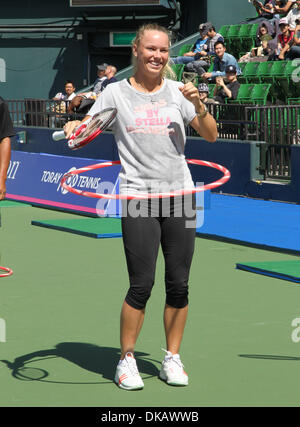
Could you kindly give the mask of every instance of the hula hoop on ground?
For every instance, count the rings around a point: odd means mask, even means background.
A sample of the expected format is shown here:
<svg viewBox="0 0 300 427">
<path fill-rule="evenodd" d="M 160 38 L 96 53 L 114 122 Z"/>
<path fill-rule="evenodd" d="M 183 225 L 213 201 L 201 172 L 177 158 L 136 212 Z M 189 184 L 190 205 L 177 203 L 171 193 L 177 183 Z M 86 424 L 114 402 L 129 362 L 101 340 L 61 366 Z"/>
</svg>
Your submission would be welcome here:
<svg viewBox="0 0 300 427">
<path fill-rule="evenodd" d="M 187 163 L 196 165 L 207 166 L 221 171 L 224 175 L 220 179 L 212 183 L 190 189 L 182 190 L 177 190 L 165 193 L 155 193 L 123 194 L 103 194 L 90 192 L 76 189 L 67 184 L 66 182 L 71 176 L 97 169 L 108 167 L 120 164 L 120 161 L 112 161 L 95 164 L 68 172 L 61 178 L 61 186 L 66 190 L 74 194 L 75 194 L 87 197 L 103 199 L 138 199 L 161 198 L 178 196 L 191 194 L 215 188 L 224 184 L 231 178 L 230 171 L 223 166 L 215 163 L 196 159 L 186 159 Z"/>
<path fill-rule="evenodd" d="M 9 268 L 0 266 L 0 278 L 3 277 L 7 277 L 12 275 L 13 273 L 13 271 Z M 2 273 L 2 271 L 5 271 L 5 273 Z"/>
</svg>

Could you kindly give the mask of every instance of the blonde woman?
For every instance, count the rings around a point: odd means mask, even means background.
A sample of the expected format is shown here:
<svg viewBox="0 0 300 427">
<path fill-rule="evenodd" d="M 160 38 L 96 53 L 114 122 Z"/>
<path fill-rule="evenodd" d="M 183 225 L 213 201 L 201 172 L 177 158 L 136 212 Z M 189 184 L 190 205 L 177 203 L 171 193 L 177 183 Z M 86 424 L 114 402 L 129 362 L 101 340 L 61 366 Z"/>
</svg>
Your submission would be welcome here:
<svg viewBox="0 0 300 427">
<path fill-rule="evenodd" d="M 93 106 L 84 120 L 105 108 L 116 107 L 118 112 L 113 128 L 122 167 L 120 174 L 120 194 L 134 194 L 189 189 L 194 187 L 190 172 L 184 157 L 185 134 L 184 125 L 189 124 L 207 141 L 214 142 L 217 137 L 217 127 L 214 119 L 200 100 L 197 88 L 191 83 L 185 84 L 167 79 L 170 41 L 168 31 L 157 24 L 148 24 L 139 29 L 133 42 L 132 51 L 134 63 L 134 74 L 128 79 L 109 85 Z M 138 370 L 134 353 L 136 343 L 144 320 L 146 304 L 150 296 L 154 280 L 157 255 L 161 244 L 165 260 L 165 275 L 166 297 L 164 312 L 164 326 L 166 338 L 166 353 L 159 376 L 162 380 L 171 385 L 188 385 L 188 377 L 183 368 L 179 353 L 188 311 L 188 277 L 194 249 L 195 231 L 195 212 L 194 197 L 189 196 L 180 197 L 170 197 L 168 206 L 162 199 L 152 199 L 152 204 L 146 199 L 127 201 L 122 205 L 122 234 L 129 276 L 130 286 L 121 310 L 120 340 L 121 346 L 121 357 L 116 369 L 115 380 L 119 387 L 126 390 L 142 389 L 144 384 Z M 194 210 L 192 214 L 187 215 L 182 209 L 183 202 L 191 202 Z M 78 122 L 70 122 L 64 127 L 67 138 Z"/>
</svg>

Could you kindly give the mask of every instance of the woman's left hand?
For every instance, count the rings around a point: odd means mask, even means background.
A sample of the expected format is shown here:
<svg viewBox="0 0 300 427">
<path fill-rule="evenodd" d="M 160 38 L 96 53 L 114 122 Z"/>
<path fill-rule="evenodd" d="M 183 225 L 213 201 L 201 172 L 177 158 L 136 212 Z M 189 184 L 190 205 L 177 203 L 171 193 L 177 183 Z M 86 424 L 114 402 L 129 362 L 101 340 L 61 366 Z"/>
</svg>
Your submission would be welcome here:
<svg viewBox="0 0 300 427">
<path fill-rule="evenodd" d="M 202 102 L 200 100 L 198 89 L 194 85 L 192 82 L 189 82 L 184 85 L 185 86 L 179 87 L 179 89 L 182 93 L 184 97 L 194 104 L 196 110 L 199 110 L 199 108 L 202 104 Z"/>
</svg>

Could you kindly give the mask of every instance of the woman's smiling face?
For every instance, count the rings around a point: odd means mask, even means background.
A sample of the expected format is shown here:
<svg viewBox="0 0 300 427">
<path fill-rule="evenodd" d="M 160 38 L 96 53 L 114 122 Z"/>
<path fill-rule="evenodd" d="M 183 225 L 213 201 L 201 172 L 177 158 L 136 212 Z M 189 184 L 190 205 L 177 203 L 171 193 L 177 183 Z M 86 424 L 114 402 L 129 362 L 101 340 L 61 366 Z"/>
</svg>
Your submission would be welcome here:
<svg viewBox="0 0 300 427">
<path fill-rule="evenodd" d="M 137 71 L 155 77 L 161 74 L 163 69 L 168 62 L 169 54 L 169 39 L 166 33 L 160 31 L 152 30 L 146 30 L 141 38 L 139 43 L 133 46 L 133 54 L 137 60 Z"/>
</svg>

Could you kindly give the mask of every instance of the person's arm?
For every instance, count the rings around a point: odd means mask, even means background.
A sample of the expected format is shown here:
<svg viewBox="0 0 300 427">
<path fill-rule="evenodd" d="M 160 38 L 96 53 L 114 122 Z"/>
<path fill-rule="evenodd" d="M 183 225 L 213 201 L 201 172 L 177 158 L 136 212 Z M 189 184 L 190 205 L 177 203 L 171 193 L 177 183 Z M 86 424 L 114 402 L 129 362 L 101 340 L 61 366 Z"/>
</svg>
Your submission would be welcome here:
<svg viewBox="0 0 300 427">
<path fill-rule="evenodd" d="M 282 8 L 278 6 L 274 6 L 274 11 L 279 14 L 287 14 L 291 8 L 294 2 L 290 1 L 287 1 L 286 5 L 283 7 Z"/>
<path fill-rule="evenodd" d="M 192 102 L 195 108 L 197 114 L 189 124 L 196 130 L 199 135 L 203 137 L 206 141 L 211 142 L 215 142 L 217 138 L 218 134 L 216 122 L 214 118 L 207 112 L 206 108 L 200 99 L 198 89 L 190 82 L 179 88 L 185 98 Z"/>
<path fill-rule="evenodd" d="M 263 7 L 262 3 L 256 0 L 257 1 L 255 1 L 252 3 L 256 10 L 259 16 L 260 14 L 261 16 L 262 11 L 261 13 L 261 8 Z"/>
<path fill-rule="evenodd" d="M 65 124 L 63 128 L 64 131 L 66 136 L 66 139 L 69 139 L 73 132 L 75 128 L 82 124 L 83 123 L 87 120 L 93 116 L 87 115 L 80 121 L 81 120 L 70 121 Z"/>
<path fill-rule="evenodd" d="M 190 51 L 185 53 L 182 55 L 185 56 L 191 57 L 195 56 L 197 52 L 194 52 Z"/>
<path fill-rule="evenodd" d="M 218 83 L 220 87 L 224 90 L 223 91 L 228 98 L 232 98 L 232 94 L 231 90 L 227 87 L 223 79 L 224 78 L 216 78 L 218 79 Z"/>
<path fill-rule="evenodd" d="M 278 56 L 278 57 L 280 60 L 284 60 L 285 58 L 285 53 L 290 49 L 290 45 L 288 42 L 281 50 Z"/>
<path fill-rule="evenodd" d="M 216 96 L 218 91 L 219 86 L 216 82 L 216 84 L 214 88 L 213 97 Z"/>
<path fill-rule="evenodd" d="M 294 44 L 298 46 L 299 44 L 300 46 L 300 37 L 298 37 L 298 35 L 300 31 L 300 24 L 298 24 L 295 29 L 294 42 Z"/>
<path fill-rule="evenodd" d="M 9 166 L 11 154 L 11 148 L 10 137 L 6 137 L 1 140 L 0 145 L 0 200 L 4 200 L 6 193 L 6 185 L 7 171 Z"/>
</svg>

